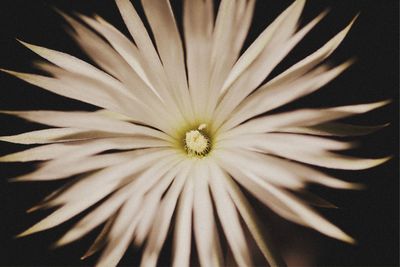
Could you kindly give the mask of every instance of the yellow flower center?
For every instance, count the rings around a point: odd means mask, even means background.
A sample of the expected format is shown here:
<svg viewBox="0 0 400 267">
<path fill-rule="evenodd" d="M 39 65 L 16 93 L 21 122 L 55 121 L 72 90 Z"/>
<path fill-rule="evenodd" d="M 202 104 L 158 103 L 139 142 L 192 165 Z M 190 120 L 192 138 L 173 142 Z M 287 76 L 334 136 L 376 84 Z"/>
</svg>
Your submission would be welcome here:
<svg viewBox="0 0 400 267">
<path fill-rule="evenodd" d="M 199 156 L 201 157 L 206 155 L 210 151 L 211 145 L 210 139 L 207 135 L 203 130 L 206 128 L 206 124 L 201 124 L 197 129 L 186 132 L 185 137 L 185 149 L 189 155 L 194 156 Z"/>
</svg>

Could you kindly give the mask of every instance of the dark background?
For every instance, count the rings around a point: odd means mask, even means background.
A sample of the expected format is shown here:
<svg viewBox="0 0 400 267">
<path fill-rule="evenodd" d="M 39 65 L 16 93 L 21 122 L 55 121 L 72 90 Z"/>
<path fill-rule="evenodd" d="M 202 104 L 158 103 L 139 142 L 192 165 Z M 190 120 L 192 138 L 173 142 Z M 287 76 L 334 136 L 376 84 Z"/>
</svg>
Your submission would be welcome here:
<svg viewBox="0 0 400 267">
<path fill-rule="evenodd" d="M 369 187 L 364 191 L 339 191 L 313 187 L 309 189 L 332 201 L 340 209 L 320 211 L 326 216 L 358 240 L 358 245 L 352 246 L 330 239 L 310 230 L 283 221 L 253 201 L 262 219 L 273 222 L 266 227 L 272 228 L 274 236 L 286 256 L 298 252 L 305 258 L 312 257 L 315 265 L 326 266 L 398 266 L 399 211 L 398 154 L 398 78 L 399 68 L 398 19 L 399 2 L 395 0 L 312 0 L 307 2 L 302 21 L 308 21 L 329 6 L 331 12 L 293 51 L 274 71 L 273 76 L 313 51 L 344 27 L 360 11 L 361 15 L 348 36 L 329 61 L 336 64 L 354 56 L 357 60 L 356 64 L 323 89 L 284 108 L 328 106 L 369 102 L 392 99 L 393 103 L 386 107 L 349 120 L 354 123 L 375 125 L 391 122 L 390 126 L 366 137 L 359 138 L 361 147 L 349 153 L 371 157 L 394 155 L 394 159 L 381 166 L 366 171 L 329 171 L 344 179 L 364 183 Z M 84 261 L 78 260 L 94 238 L 95 232 L 80 241 L 64 248 L 53 250 L 48 248 L 76 219 L 52 230 L 21 239 L 12 238 L 46 215 L 47 211 L 26 215 L 25 211 L 54 189 L 61 183 L 7 183 L 6 179 L 34 169 L 32 164 L 10 164 L 0 163 L 0 266 L 56 266 L 93 265 L 97 256 Z M 1 0 L 0 5 L 0 67 L 22 71 L 34 71 L 31 63 L 39 58 L 16 42 L 15 38 L 69 53 L 87 59 L 65 32 L 65 22 L 54 12 L 53 7 L 69 12 L 77 11 L 89 15 L 96 12 L 126 33 L 122 20 L 113 1 L 21 0 Z M 57 96 L 6 75 L 0 72 L 0 109 L 26 110 L 39 109 L 74 110 L 78 109 L 91 110 L 91 106 Z M 292 1 L 269 1 L 259 0 L 256 7 L 255 17 L 247 45 Z M 0 135 L 7 135 L 42 128 L 38 125 L 2 115 L 0 119 Z M 139 262 L 140 251 L 131 248 L 122 261 L 125 266 Z M 0 142 L 0 155 L 24 149 L 26 146 L 9 144 Z M 161 263 L 168 266 L 169 244 L 161 256 Z M 172 1 L 179 20 L 181 9 L 181 1 Z"/>
</svg>

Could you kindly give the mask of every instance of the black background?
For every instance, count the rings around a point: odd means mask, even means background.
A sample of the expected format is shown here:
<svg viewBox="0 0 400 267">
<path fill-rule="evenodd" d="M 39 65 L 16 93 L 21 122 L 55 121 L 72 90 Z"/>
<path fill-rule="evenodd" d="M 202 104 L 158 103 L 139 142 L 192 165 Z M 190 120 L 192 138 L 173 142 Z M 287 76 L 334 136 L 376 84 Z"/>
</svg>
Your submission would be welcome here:
<svg viewBox="0 0 400 267">
<path fill-rule="evenodd" d="M 330 190 L 314 187 L 309 189 L 334 202 L 340 209 L 320 211 L 358 240 L 358 245 L 352 246 L 324 237 L 313 231 L 284 222 L 253 201 L 263 220 L 272 219 L 273 235 L 284 251 L 302 251 L 307 255 L 312 255 L 317 266 L 398 266 L 399 209 L 398 158 L 398 36 L 398 16 L 399 4 L 397 0 L 312 0 L 307 3 L 303 16 L 303 21 L 308 21 L 329 6 L 330 14 L 293 51 L 276 69 L 273 74 L 277 74 L 317 48 L 345 26 L 360 11 L 360 16 L 347 38 L 329 61 L 336 64 L 353 57 L 357 59 L 356 64 L 324 89 L 291 104 L 284 109 L 361 103 L 390 99 L 394 100 L 389 106 L 349 120 L 354 123 L 375 125 L 391 122 L 390 126 L 366 137 L 359 138 L 361 148 L 350 152 L 359 155 L 374 157 L 393 155 L 394 159 L 383 165 L 369 170 L 353 172 L 341 171 L 331 172 L 342 178 L 367 184 L 367 190 L 354 192 Z M 74 244 L 55 250 L 49 249 L 51 243 L 70 227 L 76 219 L 52 230 L 21 239 L 12 238 L 47 214 L 46 211 L 26 215 L 25 210 L 32 206 L 59 185 L 59 183 L 6 183 L 7 179 L 33 169 L 32 164 L 2 163 L 0 167 L 0 266 L 55 266 L 93 265 L 96 257 L 83 261 L 78 260 L 94 237 L 95 233 Z M 77 11 L 89 15 L 95 13 L 99 14 L 126 33 L 122 20 L 113 1 L 21 0 L 1 0 L 0 5 L 0 67 L 22 71 L 34 71 L 31 63 L 39 58 L 18 43 L 15 38 L 69 53 L 87 59 L 66 33 L 64 21 L 54 12 L 53 7 L 69 12 Z M 0 109 L 23 110 L 36 109 L 75 110 L 92 110 L 91 106 L 57 96 L 1 73 L 0 78 Z M 254 22 L 246 44 L 253 40 L 291 1 L 269 1 L 259 0 L 256 7 Z M 41 128 L 41 126 L 6 116 L 0 116 L 0 135 L 8 135 Z M 131 248 L 122 261 L 125 266 L 139 262 L 140 251 Z M 9 144 L 0 142 L 0 155 L 20 150 L 27 146 Z M 168 266 L 169 244 L 161 256 L 161 263 Z M 176 14 L 180 20 L 181 1 L 172 1 Z"/>
</svg>

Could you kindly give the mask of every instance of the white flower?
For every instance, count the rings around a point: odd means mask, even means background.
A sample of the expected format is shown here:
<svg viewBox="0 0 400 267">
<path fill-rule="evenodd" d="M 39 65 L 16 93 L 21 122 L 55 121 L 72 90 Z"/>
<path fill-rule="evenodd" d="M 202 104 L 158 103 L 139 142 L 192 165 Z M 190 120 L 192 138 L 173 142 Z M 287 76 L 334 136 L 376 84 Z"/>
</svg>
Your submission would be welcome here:
<svg viewBox="0 0 400 267">
<path fill-rule="evenodd" d="M 333 152 L 350 148 L 351 143 L 334 140 L 328 137 L 365 134 L 380 127 L 364 127 L 330 122 L 349 116 L 366 112 L 381 106 L 387 102 L 316 109 L 306 109 L 277 113 L 267 113 L 278 107 L 318 90 L 345 70 L 352 61 L 331 68 L 323 62 L 336 49 L 350 29 L 353 22 L 316 51 L 270 81 L 262 83 L 274 68 L 309 31 L 325 16 L 324 12 L 298 30 L 298 21 L 305 1 L 296 1 L 287 9 L 240 55 L 251 21 L 255 0 L 222 0 L 215 20 L 212 0 L 185 0 L 183 18 L 184 42 L 183 44 L 168 0 L 143 0 L 142 4 L 155 40 L 155 47 L 145 27 L 129 0 L 115 0 L 134 43 L 101 18 L 78 15 L 82 22 L 63 14 L 73 29 L 73 36 L 97 67 L 67 54 L 22 42 L 27 47 L 48 61 L 37 65 L 50 76 L 5 71 L 30 83 L 60 95 L 94 105 L 102 109 L 93 112 L 31 111 L 1 111 L 35 122 L 47 125 L 52 128 L 0 138 L 4 141 L 23 144 L 43 144 L 33 148 L 1 157 L 1 162 L 45 161 L 35 172 L 13 179 L 17 181 L 40 181 L 61 179 L 83 174 L 54 193 L 31 210 L 58 207 L 53 213 L 20 235 L 24 236 L 54 227 L 87 210 L 92 210 L 58 241 L 57 245 L 64 245 L 80 238 L 105 222 L 101 233 L 84 258 L 105 247 L 97 266 L 115 266 L 130 244 L 144 247 L 142 266 L 155 266 L 169 229 L 174 231 L 173 266 L 187 266 L 191 263 L 191 243 L 195 242 L 201 266 L 223 265 L 220 235 L 224 234 L 235 261 L 240 266 L 253 266 L 243 227 L 247 229 L 270 265 L 281 264 L 261 233 L 254 212 L 241 191 L 245 189 L 283 218 L 314 229 L 328 236 L 352 243 L 352 238 L 320 216 L 306 203 L 292 193 L 310 183 L 341 189 L 352 189 L 360 186 L 330 176 L 309 166 L 349 170 L 366 169 L 382 163 L 388 159 L 360 159 Z M 217 233 L 216 221 L 221 223 L 223 233 Z M 195 240 L 191 240 L 193 228 Z"/>
</svg>

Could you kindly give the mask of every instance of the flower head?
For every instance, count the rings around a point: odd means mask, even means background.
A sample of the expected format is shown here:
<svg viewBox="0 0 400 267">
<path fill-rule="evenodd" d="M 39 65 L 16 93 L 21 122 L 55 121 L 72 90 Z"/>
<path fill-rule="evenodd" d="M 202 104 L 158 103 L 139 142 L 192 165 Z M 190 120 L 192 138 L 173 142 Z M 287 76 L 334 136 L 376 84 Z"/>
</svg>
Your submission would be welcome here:
<svg viewBox="0 0 400 267">
<path fill-rule="evenodd" d="M 348 125 L 332 121 L 369 111 L 384 105 L 385 101 L 376 103 L 271 113 L 275 109 L 321 88 L 349 67 L 351 60 L 332 68 L 324 63 L 345 37 L 354 21 L 319 49 L 269 81 L 263 82 L 292 49 L 324 17 L 325 11 L 300 29 L 298 23 L 305 1 L 295 1 L 240 55 L 241 50 L 250 26 L 255 0 L 221 0 L 216 19 L 212 0 L 185 0 L 184 5 L 182 39 L 168 0 L 141 0 L 155 43 L 129 0 L 115 0 L 133 41 L 97 15 L 93 18 L 82 15 L 75 18 L 62 14 L 73 29 L 72 35 L 96 65 L 90 64 L 68 54 L 26 43 L 21 43 L 45 59 L 38 67 L 50 75 L 30 74 L 3 70 L 30 83 L 57 94 L 97 106 L 99 110 L 91 112 L 33 111 L 1 111 L 51 127 L 47 129 L 2 137 L 2 141 L 24 144 L 41 144 L 36 147 L 1 157 L 0 161 L 43 161 L 42 165 L 34 172 L 15 178 L 14 181 L 41 181 L 63 179 L 82 174 L 30 210 L 58 207 L 53 213 L 21 234 L 23 236 L 52 228 L 89 209 L 88 213 L 58 241 L 56 245 L 65 245 L 78 239 L 102 224 L 102 231 L 84 258 L 104 248 L 97 266 L 112 266 L 117 265 L 130 243 L 143 247 L 142 266 L 155 266 L 169 230 L 174 230 L 173 266 L 188 266 L 191 261 L 191 243 L 195 241 L 200 265 L 205 266 L 223 265 L 223 252 L 229 248 L 238 266 L 253 266 L 245 227 L 270 265 L 278 265 L 280 261 L 263 235 L 254 213 L 242 191 L 247 191 L 283 218 L 314 229 L 328 236 L 351 243 L 352 238 L 322 217 L 307 203 L 292 193 L 312 183 L 339 189 L 355 189 L 360 185 L 340 180 L 310 166 L 349 170 L 366 169 L 382 163 L 388 159 L 364 159 L 347 156 L 334 152 L 351 148 L 351 143 L 336 140 L 329 137 L 365 134 L 379 128 Z M 221 236 L 227 239 L 228 248 L 221 248 Z M 217 222 L 221 224 L 222 232 L 218 233 Z"/>
</svg>

